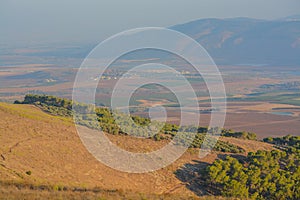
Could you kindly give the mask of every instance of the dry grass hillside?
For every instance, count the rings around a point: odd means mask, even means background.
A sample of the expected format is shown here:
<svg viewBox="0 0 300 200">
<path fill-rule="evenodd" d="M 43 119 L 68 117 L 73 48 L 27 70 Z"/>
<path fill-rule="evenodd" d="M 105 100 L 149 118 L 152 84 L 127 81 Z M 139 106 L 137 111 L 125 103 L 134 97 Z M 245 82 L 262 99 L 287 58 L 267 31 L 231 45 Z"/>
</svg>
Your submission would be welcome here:
<svg viewBox="0 0 300 200">
<path fill-rule="evenodd" d="M 199 161 L 197 150 L 191 149 L 185 153 L 182 157 L 170 166 L 154 172 L 143 174 L 132 174 L 119 172 L 104 165 L 97 161 L 85 148 L 82 144 L 77 134 L 71 119 L 49 115 L 38 108 L 30 105 L 17 105 L 0 103 L 0 178 L 1 182 L 0 193 L 0 198 L 17 198 L 21 197 L 26 199 L 39 198 L 64 198 L 81 199 L 85 197 L 88 199 L 125 199 L 129 198 L 134 199 L 158 199 L 163 197 L 167 199 L 172 199 L 199 198 L 196 196 L 207 195 L 204 190 L 203 193 L 192 190 L 188 185 L 191 185 L 188 180 L 184 180 L 175 171 L 180 169 L 184 170 L 187 163 L 198 163 L 202 165 L 213 162 L 218 157 L 225 154 L 214 152 Z M 131 138 L 127 136 L 119 136 L 107 135 L 112 141 L 123 148 L 133 151 L 150 151 L 158 148 L 164 144 L 164 141 L 156 142 L 152 140 Z M 247 151 L 255 151 L 259 149 L 272 149 L 270 145 L 253 141 L 247 141 L 229 138 L 222 139 L 240 146 Z M 210 197 L 202 197 L 205 199 Z"/>
</svg>

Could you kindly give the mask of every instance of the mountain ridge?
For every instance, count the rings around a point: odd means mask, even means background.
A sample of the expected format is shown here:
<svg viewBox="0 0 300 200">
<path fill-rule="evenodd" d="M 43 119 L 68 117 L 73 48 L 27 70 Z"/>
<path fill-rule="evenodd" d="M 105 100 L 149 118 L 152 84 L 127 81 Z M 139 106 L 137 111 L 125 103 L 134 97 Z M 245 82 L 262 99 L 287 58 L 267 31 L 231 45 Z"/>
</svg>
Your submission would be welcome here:
<svg viewBox="0 0 300 200">
<path fill-rule="evenodd" d="M 185 23 L 172 26 L 169 28 L 183 33 L 191 37 L 201 44 L 205 48 L 218 65 L 270 65 L 283 66 L 287 65 L 296 66 L 300 66 L 300 21 L 296 20 L 266 20 L 247 18 L 227 18 L 223 19 L 209 18 L 196 20 Z"/>
</svg>

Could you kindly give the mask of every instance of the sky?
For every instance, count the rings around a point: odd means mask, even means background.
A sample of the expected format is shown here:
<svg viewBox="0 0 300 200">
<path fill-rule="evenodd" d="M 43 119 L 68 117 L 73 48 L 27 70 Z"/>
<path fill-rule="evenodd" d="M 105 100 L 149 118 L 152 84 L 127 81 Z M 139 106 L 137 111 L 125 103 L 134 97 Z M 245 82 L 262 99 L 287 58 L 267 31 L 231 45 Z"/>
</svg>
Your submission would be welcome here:
<svg viewBox="0 0 300 200">
<path fill-rule="evenodd" d="M 58 42 L 90 42 L 101 41 L 119 32 L 133 28 L 150 26 L 161 27 L 166 27 L 198 19 L 207 18 L 219 18 L 246 17 L 264 19 L 277 19 L 291 15 L 300 14 L 300 0 L 150 0 L 63 0 L 0 0 L 0 44 L 22 44 Z"/>
</svg>

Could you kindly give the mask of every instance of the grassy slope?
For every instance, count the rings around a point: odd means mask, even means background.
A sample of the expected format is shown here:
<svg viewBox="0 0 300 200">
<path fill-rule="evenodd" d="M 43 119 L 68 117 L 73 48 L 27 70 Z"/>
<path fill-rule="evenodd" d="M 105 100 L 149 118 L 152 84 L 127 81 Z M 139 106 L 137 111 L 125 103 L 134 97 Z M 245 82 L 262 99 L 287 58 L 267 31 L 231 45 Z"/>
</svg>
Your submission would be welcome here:
<svg viewBox="0 0 300 200">
<path fill-rule="evenodd" d="M 53 116 L 46 114 L 36 107 L 29 105 L 16 105 L 0 103 L 0 155 L 0 178 L 1 182 L 19 183 L 24 185 L 47 185 L 54 190 L 58 186 L 64 186 L 68 188 L 83 188 L 92 189 L 96 187 L 102 190 L 114 190 L 119 191 L 115 194 L 109 194 L 105 196 L 108 198 L 114 195 L 129 196 L 135 194 L 134 198 L 140 198 L 139 193 L 148 194 L 167 194 L 176 197 L 196 196 L 192 192 L 185 187 L 179 179 L 175 176 L 174 172 L 186 163 L 190 163 L 194 160 L 206 163 L 210 163 L 217 157 L 219 153 L 215 152 L 200 161 L 196 150 L 191 149 L 172 165 L 158 171 L 145 174 L 131 174 L 119 172 L 107 167 L 100 163 L 91 156 L 84 147 L 78 137 L 71 119 Z M 156 142 L 152 140 L 145 140 L 130 138 L 123 136 L 114 136 L 108 135 L 112 141 L 124 148 L 133 151 L 150 151 L 158 148 L 164 144 L 163 142 Z M 255 151 L 263 145 L 268 149 L 272 148 L 268 144 L 262 143 L 263 144 L 249 146 L 248 150 Z M 9 190 L 0 191 L 0 198 L 9 194 L 4 192 Z M 235 140 L 234 143 L 243 143 L 243 140 Z M 140 144 L 145 149 L 137 149 Z M 27 171 L 32 171 L 31 175 L 26 174 Z M 60 195 L 67 195 L 70 193 L 67 192 Z M 47 195 L 47 191 L 40 194 Z M 147 197 L 154 198 L 154 196 Z"/>
</svg>

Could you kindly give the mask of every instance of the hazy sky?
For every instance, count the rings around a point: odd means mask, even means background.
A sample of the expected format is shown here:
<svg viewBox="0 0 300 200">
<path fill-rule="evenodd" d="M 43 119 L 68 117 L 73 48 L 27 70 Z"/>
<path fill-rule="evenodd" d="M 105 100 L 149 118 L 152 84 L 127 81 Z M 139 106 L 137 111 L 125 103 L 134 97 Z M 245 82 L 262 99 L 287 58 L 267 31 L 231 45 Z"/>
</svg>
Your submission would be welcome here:
<svg viewBox="0 0 300 200">
<path fill-rule="evenodd" d="M 132 28 L 148 26 L 168 26 L 193 20 L 203 18 L 253 17 L 251 18 L 274 19 L 296 14 L 300 14 L 300 0 L 150 0 L 56 0 L 0 0 L 0 44 L 7 43 L 39 43 L 71 41 L 77 42 L 88 41 L 100 41 L 112 35 L 124 30 Z"/>
</svg>

